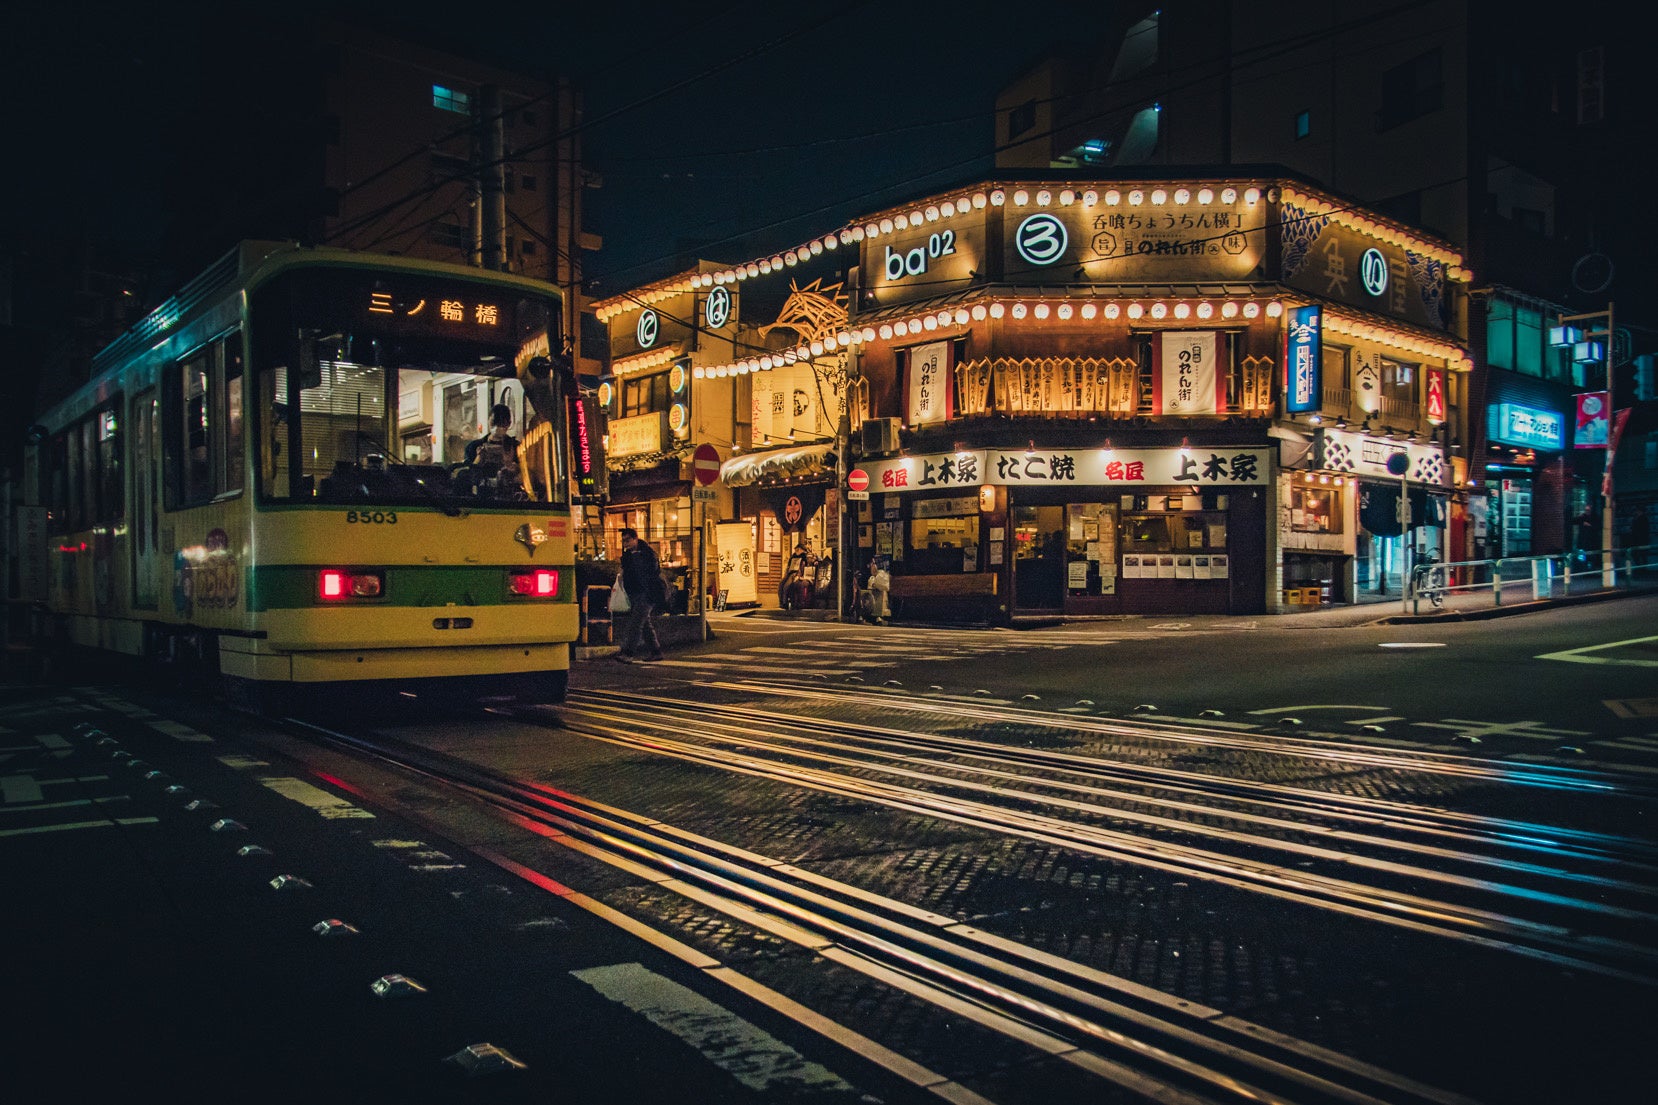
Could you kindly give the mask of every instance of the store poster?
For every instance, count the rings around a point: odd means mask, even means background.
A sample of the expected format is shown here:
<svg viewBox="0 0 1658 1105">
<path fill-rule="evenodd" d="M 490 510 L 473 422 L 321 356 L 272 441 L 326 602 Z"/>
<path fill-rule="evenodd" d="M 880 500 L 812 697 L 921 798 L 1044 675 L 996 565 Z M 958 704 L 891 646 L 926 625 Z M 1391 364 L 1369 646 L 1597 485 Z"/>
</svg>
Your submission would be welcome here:
<svg viewBox="0 0 1658 1105">
<path fill-rule="evenodd" d="M 1153 342 L 1153 412 L 1165 415 L 1217 414 L 1225 412 L 1225 375 L 1218 372 L 1219 338 L 1215 331 L 1161 332 Z"/>
<path fill-rule="evenodd" d="M 753 525 L 749 522 L 727 522 L 716 524 L 716 547 L 718 555 L 718 589 L 724 593 L 727 605 L 757 602 L 755 559 L 753 545 Z"/>
</svg>

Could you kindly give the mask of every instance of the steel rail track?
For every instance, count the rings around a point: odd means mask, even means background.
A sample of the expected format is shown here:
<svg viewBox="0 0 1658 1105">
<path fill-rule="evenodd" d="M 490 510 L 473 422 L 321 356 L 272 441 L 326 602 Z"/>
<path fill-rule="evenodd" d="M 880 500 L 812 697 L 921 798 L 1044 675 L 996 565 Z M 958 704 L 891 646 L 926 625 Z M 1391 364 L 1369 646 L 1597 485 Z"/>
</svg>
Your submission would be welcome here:
<svg viewBox="0 0 1658 1105">
<path fill-rule="evenodd" d="M 671 889 L 816 952 L 820 956 L 935 1004 L 1160 1105 L 1327 1105 L 1472 1105 L 1470 1099 L 1225 1014 L 1022 945 L 982 930 L 636 814 L 553 788 L 511 779 L 455 757 L 389 738 L 348 734 L 291 718 L 300 730 L 352 753 L 466 795 L 522 826 L 605 862 L 661 880 Z"/>
<path fill-rule="evenodd" d="M 791 682 L 702 680 L 694 685 L 749 694 L 759 693 L 800 700 L 868 705 L 875 698 L 885 708 L 964 719 L 1065 729 L 1071 732 L 1152 740 L 1173 744 L 1201 746 L 1205 751 L 1282 752 L 1289 747 L 1312 759 L 1359 766 L 1408 767 L 1453 778 L 1465 778 L 1588 793 L 1617 793 L 1640 798 L 1658 798 L 1658 788 L 1643 779 L 1562 765 L 1513 763 L 1424 750 L 1380 750 L 1371 745 L 1352 742 L 1348 734 L 1318 733 L 1316 743 L 1308 730 L 1274 731 L 1268 737 L 1239 730 L 1160 721 L 1155 714 L 1134 715 L 1132 720 L 1082 714 L 1056 713 L 1020 706 L 934 697 L 885 687 L 863 686 L 842 691 Z"/>
<path fill-rule="evenodd" d="M 778 738 L 844 750 L 848 740 L 888 758 L 996 776 L 999 764 L 1012 766 L 1002 777 L 1018 780 L 1018 770 L 1058 771 L 1076 784 L 1045 775 L 1042 784 L 1128 802 L 1155 803 L 1162 808 L 1212 813 L 1217 810 L 1192 799 L 1219 801 L 1387 829 L 1400 835 L 1399 848 L 1439 857 L 1487 862 L 1484 858 L 1411 843 L 1410 837 L 1469 842 L 1519 853 L 1545 855 L 1557 863 L 1537 870 L 1564 879 L 1587 878 L 1605 890 L 1623 886 L 1638 894 L 1658 894 L 1658 886 L 1579 875 L 1559 869 L 1558 861 L 1567 858 L 1590 864 L 1612 865 L 1658 878 L 1658 841 L 1441 809 L 1369 796 L 1316 791 L 1290 785 L 948 735 L 801 716 L 719 703 L 699 703 L 693 708 L 672 697 L 594 689 L 572 697 L 572 706 L 581 706 L 590 698 L 622 706 L 637 704 L 655 715 L 670 714 L 704 719 L 723 718 L 748 730 L 757 721 L 785 727 L 772 731 Z M 1403 773 L 1434 773 L 1434 763 L 1424 766 L 1414 753 L 1406 753 L 1384 768 Z M 1239 810 L 1227 817 L 1290 830 L 1306 826 Z M 915 752 L 955 757 L 991 766 L 917 759 Z M 1496 866 L 1527 870 L 1536 864 L 1492 860 Z M 1300 746 L 1272 750 L 1282 758 L 1300 755 Z M 1320 829 L 1318 839 L 1341 839 L 1341 832 Z"/>
<path fill-rule="evenodd" d="M 827 769 L 795 766 L 762 757 L 742 756 L 701 743 L 711 722 L 708 707 L 676 709 L 652 700 L 637 712 L 621 709 L 583 724 L 580 704 L 568 703 L 558 716 L 563 727 L 601 739 L 727 771 L 735 771 L 950 820 L 994 833 L 1010 834 L 1108 859 L 1152 868 L 1352 916 L 1650 985 L 1658 982 L 1658 949 L 1548 918 L 1526 917 L 1315 873 L 1261 858 L 1267 847 L 1389 875 L 1399 882 L 1419 880 L 1454 886 L 1472 897 L 1483 896 L 1538 911 L 1543 907 L 1616 921 L 1634 932 L 1651 931 L 1658 916 L 1597 901 L 1477 879 L 1448 876 L 1436 871 L 1255 837 L 1248 842 L 1254 854 L 1235 855 L 1166 841 L 1148 841 L 1132 834 L 973 799 L 965 799 L 904 785 L 874 782 Z M 696 732 L 643 736 L 637 729 L 671 727 L 668 718 L 677 711 Z M 1237 844 L 1237 835 L 1180 822 L 1180 828 Z M 934 779 L 941 786 L 962 789 L 958 780 Z M 980 788 L 1005 798 L 1005 787 Z"/>
</svg>

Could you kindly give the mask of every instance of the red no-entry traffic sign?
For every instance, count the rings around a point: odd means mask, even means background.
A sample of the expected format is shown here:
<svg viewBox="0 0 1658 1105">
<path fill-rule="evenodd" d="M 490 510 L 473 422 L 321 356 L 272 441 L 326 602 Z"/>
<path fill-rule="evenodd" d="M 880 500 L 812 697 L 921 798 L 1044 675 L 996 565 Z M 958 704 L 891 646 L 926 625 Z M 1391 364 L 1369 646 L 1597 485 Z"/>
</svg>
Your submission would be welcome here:
<svg viewBox="0 0 1658 1105">
<path fill-rule="evenodd" d="M 861 469 L 852 469 L 847 476 L 847 487 L 853 491 L 863 491 L 867 490 L 869 483 L 868 473 Z"/>
<path fill-rule="evenodd" d="M 719 455 L 714 446 L 705 443 L 696 447 L 693 456 L 693 475 L 697 485 L 707 487 L 718 480 L 721 463 Z"/>
</svg>

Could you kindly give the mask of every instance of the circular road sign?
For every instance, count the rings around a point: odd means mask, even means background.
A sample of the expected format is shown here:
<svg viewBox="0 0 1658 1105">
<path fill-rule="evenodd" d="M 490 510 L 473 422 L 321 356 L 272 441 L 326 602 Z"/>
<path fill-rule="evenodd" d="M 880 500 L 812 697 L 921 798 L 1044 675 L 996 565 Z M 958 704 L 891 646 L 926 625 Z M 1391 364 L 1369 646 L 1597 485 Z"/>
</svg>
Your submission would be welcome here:
<svg viewBox="0 0 1658 1105">
<path fill-rule="evenodd" d="M 693 456 L 693 474 L 696 484 L 706 487 L 715 483 L 719 476 L 721 462 L 717 451 L 714 446 L 705 443 L 696 447 Z"/>
<path fill-rule="evenodd" d="M 850 490 L 857 491 L 863 491 L 867 489 L 869 484 L 868 474 L 863 469 L 852 469 L 847 476 L 847 485 Z"/>
</svg>

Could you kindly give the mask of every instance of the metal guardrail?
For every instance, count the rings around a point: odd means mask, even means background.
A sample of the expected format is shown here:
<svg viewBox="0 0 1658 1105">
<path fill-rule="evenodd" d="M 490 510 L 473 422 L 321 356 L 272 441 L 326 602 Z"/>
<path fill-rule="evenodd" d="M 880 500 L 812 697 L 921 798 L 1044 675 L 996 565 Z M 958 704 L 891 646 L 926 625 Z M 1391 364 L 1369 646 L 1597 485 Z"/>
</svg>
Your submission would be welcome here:
<svg viewBox="0 0 1658 1105">
<path fill-rule="evenodd" d="M 1405 598 L 1413 614 L 1420 613 L 1423 599 L 1435 604 L 1446 595 L 1489 593 L 1494 607 L 1509 601 L 1542 601 L 1630 585 L 1637 573 L 1648 572 L 1658 579 L 1658 544 L 1614 549 L 1609 556 L 1598 550 L 1525 557 L 1510 557 L 1460 562 L 1427 562 L 1414 566 Z"/>
</svg>

